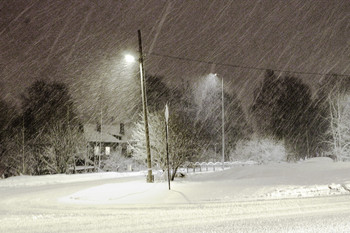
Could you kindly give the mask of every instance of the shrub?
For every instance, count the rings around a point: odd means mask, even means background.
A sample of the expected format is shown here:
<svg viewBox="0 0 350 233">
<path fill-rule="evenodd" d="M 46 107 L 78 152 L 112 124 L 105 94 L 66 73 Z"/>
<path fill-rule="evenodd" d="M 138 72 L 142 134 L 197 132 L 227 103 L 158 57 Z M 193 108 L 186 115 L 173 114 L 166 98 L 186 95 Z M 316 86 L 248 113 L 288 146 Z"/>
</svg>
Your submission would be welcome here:
<svg viewBox="0 0 350 233">
<path fill-rule="evenodd" d="M 278 162 L 286 160 L 286 150 L 283 143 L 281 141 L 277 141 L 272 139 L 265 138 L 263 139 L 254 139 L 247 141 L 238 141 L 236 148 L 233 152 L 231 156 L 232 160 L 250 160 L 255 161 L 261 164 L 272 162 Z"/>
<path fill-rule="evenodd" d="M 119 153 L 112 153 L 107 160 L 103 161 L 102 163 L 102 167 L 104 171 L 112 171 L 117 172 L 130 171 L 130 167 L 133 170 L 135 166 L 138 166 L 132 158 L 127 158 L 122 155 Z"/>
</svg>

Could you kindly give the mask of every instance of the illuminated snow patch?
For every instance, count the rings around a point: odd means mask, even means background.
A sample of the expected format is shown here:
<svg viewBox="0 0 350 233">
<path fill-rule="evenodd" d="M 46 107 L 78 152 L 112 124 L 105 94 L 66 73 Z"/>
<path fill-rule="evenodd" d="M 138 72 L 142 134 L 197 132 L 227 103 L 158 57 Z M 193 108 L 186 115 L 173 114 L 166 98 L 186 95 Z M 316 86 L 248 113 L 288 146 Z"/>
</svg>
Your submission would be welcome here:
<svg viewBox="0 0 350 233">
<path fill-rule="evenodd" d="M 60 202 L 68 203 L 73 204 L 116 204 L 139 203 L 152 203 L 159 202 L 159 199 L 163 199 L 162 196 L 164 196 L 167 190 L 167 186 L 162 183 L 147 183 L 143 181 L 137 181 L 133 182 L 119 183 L 106 184 L 82 190 L 73 194 L 59 199 Z"/>
</svg>

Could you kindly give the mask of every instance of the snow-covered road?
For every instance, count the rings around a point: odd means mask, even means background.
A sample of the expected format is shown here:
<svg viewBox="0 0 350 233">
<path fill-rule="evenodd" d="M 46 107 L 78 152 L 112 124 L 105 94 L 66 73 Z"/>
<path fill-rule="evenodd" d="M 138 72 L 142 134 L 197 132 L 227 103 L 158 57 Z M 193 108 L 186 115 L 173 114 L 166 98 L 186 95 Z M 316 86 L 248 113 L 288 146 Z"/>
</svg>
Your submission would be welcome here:
<svg viewBox="0 0 350 233">
<path fill-rule="evenodd" d="M 345 232 L 350 232 L 350 163 L 335 163 L 327 161 L 313 161 L 299 164 L 276 164 L 260 166 L 238 167 L 226 171 L 207 174 L 196 174 L 172 183 L 172 190 L 168 191 L 166 181 L 147 184 L 142 174 L 135 174 L 131 177 L 118 177 L 125 174 L 103 174 L 61 175 L 34 177 L 16 177 L 0 181 L 0 232 L 151 232 Z"/>
<path fill-rule="evenodd" d="M 0 224 L 1 232 L 110 232 L 333 232 L 350 232 L 350 195 L 294 199 L 216 202 L 210 202 L 186 204 L 176 204 L 172 203 L 164 204 L 105 204 L 101 205 L 85 204 L 63 204 L 56 201 L 59 196 L 66 195 L 75 189 L 80 189 L 88 183 L 81 184 L 60 185 L 53 187 L 33 189 L 28 193 L 17 192 L 6 197 L 2 197 L 0 211 Z"/>
</svg>

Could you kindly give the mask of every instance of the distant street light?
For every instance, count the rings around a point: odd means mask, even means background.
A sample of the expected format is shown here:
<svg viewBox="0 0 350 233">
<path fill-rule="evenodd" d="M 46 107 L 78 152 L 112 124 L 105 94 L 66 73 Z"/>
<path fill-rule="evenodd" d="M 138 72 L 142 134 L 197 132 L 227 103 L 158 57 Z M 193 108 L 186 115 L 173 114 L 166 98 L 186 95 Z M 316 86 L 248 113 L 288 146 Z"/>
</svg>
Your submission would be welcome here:
<svg viewBox="0 0 350 233">
<path fill-rule="evenodd" d="M 142 43 L 141 36 L 141 32 L 139 29 L 138 31 L 139 54 L 140 77 L 141 85 L 142 100 L 143 108 L 143 113 L 145 132 L 146 147 L 147 159 L 147 165 L 148 169 L 147 180 L 148 183 L 153 183 L 154 181 L 154 176 L 152 175 L 151 154 L 150 145 L 149 132 L 148 117 L 146 93 L 145 80 L 145 75 L 143 61 Z M 134 62 L 135 58 L 131 55 L 127 54 L 129 55 L 125 55 L 125 60 L 128 62 Z"/>
</svg>

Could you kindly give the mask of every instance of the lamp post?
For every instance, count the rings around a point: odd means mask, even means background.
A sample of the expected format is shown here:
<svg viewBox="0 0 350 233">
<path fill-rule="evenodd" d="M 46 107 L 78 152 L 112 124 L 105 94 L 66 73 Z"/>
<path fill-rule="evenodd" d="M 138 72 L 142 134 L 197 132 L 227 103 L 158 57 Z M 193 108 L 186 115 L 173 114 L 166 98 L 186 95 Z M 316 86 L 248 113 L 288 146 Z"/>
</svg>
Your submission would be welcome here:
<svg viewBox="0 0 350 233">
<path fill-rule="evenodd" d="M 224 120 L 224 83 L 223 78 L 221 78 L 222 82 L 222 169 L 224 170 L 225 154 L 225 134 L 224 130 L 225 125 Z"/>
<path fill-rule="evenodd" d="M 145 79 L 145 75 L 143 61 L 142 43 L 141 36 L 141 32 L 142 31 L 138 30 L 138 34 L 139 52 L 139 61 L 140 73 L 141 89 L 142 97 L 143 113 L 145 132 L 146 147 L 147 159 L 147 168 L 148 166 L 147 181 L 149 183 L 153 183 L 154 179 L 154 177 L 152 174 L 151 153 L 150 149 L 149 128 L 148 122 L 147 101 L 146 96 Z"/>
<path fill-rule="evenodd" d="M 221 100 L 222 108 L 222 140 L 222 168 L 224 171 L 225 154 L 225 121 L 224 116 L 225 118 L 224 109 L 224 81 L 222 77 L 221 80 L 221 86 L 222 102 Z M 218 75 L 216 74 L 213 75 L 216 77 L 218 77 Z"/>
<path fill-rule="evenodd" d="M 169 132 L 168 124 L 169 122 L 169 109 L 167 104 L 166 103 L 165 110 L 165 115 L 166 131 L 166 150 L 167 166 L 167 171 L 168 175 L 167 173 L 168 179 L 168 187 L 169 191 L 171 189 L 170 184 L 170 171 L 169 154 L 168 138 Z"/>
</svg>

